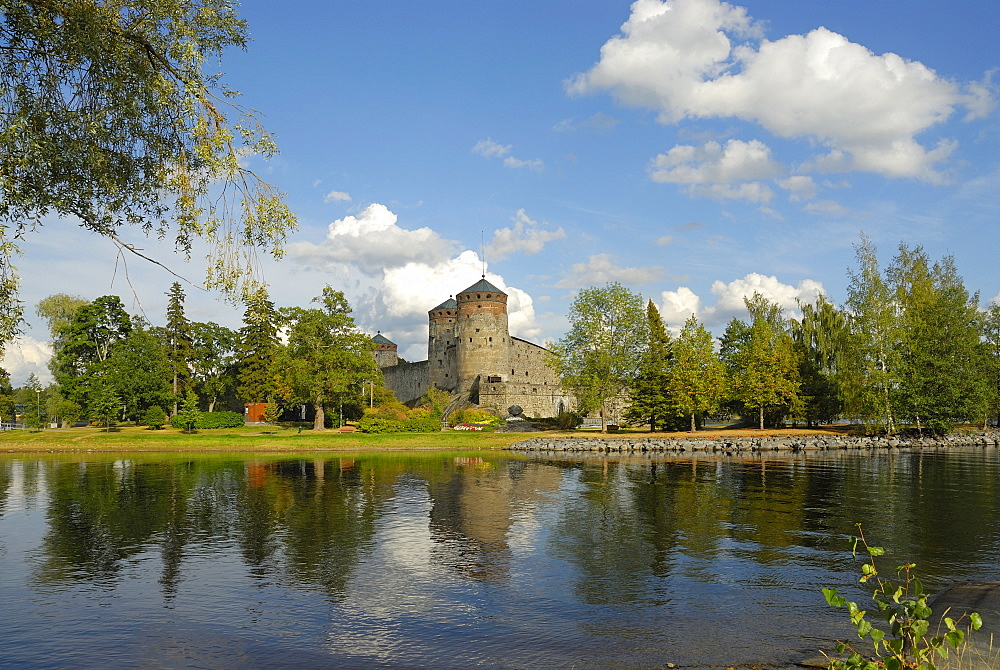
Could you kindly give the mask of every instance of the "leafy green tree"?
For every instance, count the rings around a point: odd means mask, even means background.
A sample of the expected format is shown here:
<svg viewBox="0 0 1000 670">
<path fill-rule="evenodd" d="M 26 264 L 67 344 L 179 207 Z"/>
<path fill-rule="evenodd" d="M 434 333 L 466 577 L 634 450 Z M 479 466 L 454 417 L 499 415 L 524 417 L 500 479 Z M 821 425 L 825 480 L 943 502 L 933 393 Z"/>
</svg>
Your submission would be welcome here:
<svg viewBox="0 0 1000 670">
<path fill-rule="evenodd" d="M 359 404 L 362 383 L 380 377 L 372 352 L 374 345 L 370 337 L 356 329 L 348 302 L 342 293 L 326 286 L 319 297 L 311 301 L 319 306 L 315 308 L 291 308 L 283 311 L 289 325 L 288 342 L 283 360 L 284 377 L 292 393 L 291 402 L 311 402 L 315 409 L 314 430 L 324 430 L 325 412 L 328 407 L 350 402 Z"/>
<path fill-rule="evenodd" d="M 185 395 L 180 408 L 175 418 L 183 428 L 184 432 L 193 432 L 198 421 L 201 417 L 202 413 L 199 408 L 198 398 L 190 389 Z"/>
<path fill-rule="evenodd" d="M 727 384 L 725 367 L 715 351 L 712 336 L 692 313 L 673 343 L 673 355 L 669 372 L 669 393 L 677 412 L 690 418 L 690 429 L 693 433 L 697 428 L 696 415 L 717 412 L 726 394 Z"/>
<path fill-rule="evenodd" d="M 570 325 L 569 331 L 550 350 L 549 362 L 561 377 L 563 386 L 575 394 L 584 411 L 600 410 L 603 431 L 607 431 L 608 401 L 624 392 L 638 376 L 649 337 L 642 297 L 617 282 L 613 282 L 601 287 L 584 288 L 574 300 L 568 316 Z"/>
<path fill-rule="evenodd" d="M 1000 426 L 1000 305 L 991 304 L 983 316 L 982 322 L 983 332 L 983 351 L 980 359 L 985 382 L 983 395 L 980 399 L 980 410 L 977 414 L 983 416 L 984 428 L 990 418 L 995 419 L 995 425 Z"/>
<path fill-rule="evenodd" d="M 116 425 L 118 413 L 122 410 L 122 403 L 109 379 L 105 375 L 94 379 L 95 383 L 91 395 L 89 406 L 89 416 L 92 421 L 96 421 L 105 426 L 108 432 Z"/>
<path fill-rule="evenodd" d="M 151 430 L 159 430 L 163 427 L 167 420 L 166 414 L 162 408 L 157 405 L 155 405 L 148 408 L 143 415 L 143 423 Z"/>
<path fill-rule="evenodd" d="M 25 424 L 30 428 L 39 429 L 45 425 L 46 415 L 42 408 L 47 402 L 47 398 L 43 396 L 43 387 L 35 374 L 31 373 L 23 386 L 15 391 L 14 397 L 16 404 L 24 406 L 23 419 Z"/>
<path fill-rule="evenodd" d="M 755 293 L 753 297 L 743 299 L 752 319 L 750 324 L 739 322 L 730 325 L 733 331 L 724 335 L 732 396 L 747 410 L 756 410 L 759 428 L 765 427 L 765 414 L 769 409 L 775 416 L 775 421 L 779 421 L 796 406 L 800 384 L 798 377 L 798 362 L 786 321 L 781 315 L 780 306 Z"/>
<path fill-rule="evenodd" d="M 276 389 L 276 367 L 275 362 L 280 349 L 280 343 L 278 337 L 278 324 L 279 316 L 266 292 L 262 289 L 247 297 L 237 356 L 238 360 L 237 394 L 244 402 L 251 403 L 268 402 L 272 400 Z"/>
<path fill-rule="evenodd" d="M 677 415 L 677 411 L 669 390 L 669 374 L 672 356 L 670 336 L 654 303 L 650 299 L 646 308 L 646 314 L 649 337 L 648 344 L 638 376 L 630 389 L 630 406 L 626 416 L 629 420 L 647 422 L 652 433 L 658 426 L 674 425 Z"/>
<path fill-rule="evenodd" d="M 14 391 L 10 381 L 10 376 L 7 370 L 0 368 L 0 422 L 13 422 L 15 413 L 15 408 Z"/>
<path fill-rule="evenodd" d="M 128 417 L 138 422 L 149 406 L 165 404 L 171 396 L 169 382 L 173 371 L 168 358 L 168 350 L 151 331 L 137 326 L 121 341 L 114 348 L 105 366 L 108 383 L 114 388 L 123 408 L 123 418 Z"/>
<path fill-rule="evenodd" d="M 39 301 L 36 306 L 36 314 L 47 322 L 52 340 L 57 341 L 61 333 L 65 332 L 72 320 L 77 310 L 89 302 L 83 298 L 62 293 L 48 296 Z"/>
<path fill-rule="evenodd" d="M 891 395 L 896 406 L 896 416 L 915 424 L 919 432 L 926 427 L 937 433 L 948 432 L 956 421 L 964 420 L 978 411 L 979 399 L 987 393 L 987 379 L 980 361 L 982 353 L 980 316 L 978 308 L 978 294 L 969 295 L 951 257 L 947 256 L 933 264 L 921 247 L 911 248 L 901 243 L 898 253 L 887 271 L 887 277 L 897 311 L 900 337 L 897 346 L 898 365 Z"/>
<path fill-rule="evenodd" d="M 135 227 L 160 236 L 171 232 L 177 247 L 188 254 L 196 237 L 206 240 L 210 249 L 208 283 L 235 294 L 242 287 L 254 287 L 252 250 L 266 246 L 277 252 L 295 221 L 279 193 L 240 162 L 246 152 L 267 157 L 276 152 L 273 142 L 249 109 L 234 104 L 219 76 L 203 69 L 231 47 L 245 47 L 247 28 L 228 0 L 130 0 L 112 5 L 100 1 L 0 0 L 0 111 L 4 119 L 0 137 L 0 225 L 6 232 L 0 240 L 0 342 L 10 339 L 23 315 L 17 296 L 20 282 L 10 261 L 18 251 L 15 241 L 41 226 L 47 216 L 71 217 L 85 228 L 138 255 L 134 246 L 121 240 L 122 228 Z M 238 123 L 231 123 L 226 113 L 236 115 Z"/>
<path fill-rule="evenodd" d="M 104 374 L 107 360 L 115 346 L 129 335 L 133 328 L 131 319 L 124 309 L 118 296 L 102 296 L 78 308 L 69 324 L 60 331 L 49 366 L 64 396 L 86 408 L 95 377 Z"/>
<path fill-rule="evenodd" d="M 191 376 L 190 360 L 193 354 L 191 325 L 184 313 L 184 303 L 185 295 L 179 282 L 174 282 L 168 292 L 167 321 L 163 332 L 165 341 L 166 355 L 171 377 L 171 392 L 173 396 L 173 414 L 177 414 L 179 398 L 189 389 Z"/>
<path fill-rule="evenodd" d="M 829 423 L 842 411 L 843 403 L 838 374 L 844 359 L 848 330 L 847 317 L 822 295 L 813 303 L 800 303 L 802 318 L 791 322 L 793 338 L 799 362 L 800 392 L 803 405 L 803 413 L 808 425 L 813 426 L 819 423 Z"/>
<path fill-rule="evenodd" d="M 214 323 L 191 322 L 192 357 L 191 364 L 193 375 L 198 391 L 208 404 L 208 411 L 213 412 L 219 399 L 231 394 L 235 387 L 235 378 L 237 366 L 236 352 L 239 345 L 239 335 L 232 330 Z"/>
<path fill-rule="evenodd" d="M 858 269 L 849 271 L 850 280 L 845 308 L 849 318 L 849 334 L 847 339 L 845 355 L 852 365 L 842 367 L 839 377 L 844 398 L 845 411 L 869 426 L 879 426 L 893 434 L 897 428 L 891 393 L 898 380 L 898 362 L 899 320 L 891 291 L 882 275 L 878 261 L 876 248 L 863 233 L 860 242 L 855 247 Z"/>
</svg>

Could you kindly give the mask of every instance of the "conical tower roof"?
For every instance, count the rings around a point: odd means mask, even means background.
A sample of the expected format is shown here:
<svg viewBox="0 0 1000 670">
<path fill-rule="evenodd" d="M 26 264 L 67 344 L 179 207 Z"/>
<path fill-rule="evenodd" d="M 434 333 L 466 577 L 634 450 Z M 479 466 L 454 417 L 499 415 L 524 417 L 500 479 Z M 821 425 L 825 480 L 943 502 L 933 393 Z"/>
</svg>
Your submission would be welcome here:
<svg viewBox="0 0 1000 670">
<path fill-rule="evenodd" d="M 371 338 L 376 344 L 397 346 L 396 344 L 385 337 L 379 332 Z"/>
<path fill-rule="evenodd" d="M 432 308 L 430 311 L 446 310 L 451 309 L 457 309 L 457 302 L 453 297 L 449 297 L 448 299 L 436 307 Z"/>
<path fill-rule="evenodd" d="M 505 295 L 505 293 L 493 285 L 483 277 L 477 282 L 460 293 L 481 292 L 486 292 L 499 293 Z"/>
</svg>

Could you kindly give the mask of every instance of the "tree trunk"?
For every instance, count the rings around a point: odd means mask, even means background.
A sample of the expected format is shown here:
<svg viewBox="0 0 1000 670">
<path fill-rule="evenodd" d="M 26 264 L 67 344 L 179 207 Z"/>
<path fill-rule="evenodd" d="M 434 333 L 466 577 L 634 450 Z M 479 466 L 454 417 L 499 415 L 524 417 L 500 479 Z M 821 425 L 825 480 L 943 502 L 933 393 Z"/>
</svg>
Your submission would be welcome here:
<svg viewBox="0 0 1000 670">
<path fill-rule="evenodd" d="M 315 413 L 313 431 L 322 431 L 326 430 L 325 425 L 325 415 L 323 406 L 322 397 L 318 397 L 315 401 Z"/>
<path fill-rule="evenodd" d="M 696 424 L 696 416 L 694 412 L 693 411 L 690 417 L 691 421 L 690 422 L 690 426 L 691 432 L 696 432 L 697 429 Z"/>
<path fill-rule="evenodd" d="M 208 408 L 208 412 L 210 413 L 214 412 L 214 407 L 216 403 L 216 398 L 212 397 L 209 402 Z"/>
<path fill-rule="evenodd" d="M 607 433 L 606 411 L 603 403 L 602 403 L 600 412 L 601 420 L 601 433 Z"/>
<path fill-rule="evenodd" d="M 764 429 L 764 407 L 762 404 L 759 410 L 759 429 L 762 430 Z"/>
</svg>

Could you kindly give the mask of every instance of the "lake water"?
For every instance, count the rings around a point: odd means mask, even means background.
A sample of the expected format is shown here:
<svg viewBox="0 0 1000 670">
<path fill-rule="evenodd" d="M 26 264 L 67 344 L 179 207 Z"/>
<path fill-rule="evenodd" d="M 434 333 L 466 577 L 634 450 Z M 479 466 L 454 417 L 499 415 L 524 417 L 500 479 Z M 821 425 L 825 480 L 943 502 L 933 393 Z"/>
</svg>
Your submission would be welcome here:
<svg viewBox="0 0 1000 670">
<path fill-rule="evenodd" d="M 789 665 L 851 634 L 844 612 L 827 607 L 819 589 L 829 585 L 862 599 L 846 539 L 860 521 L 872 543 L 886 545 L 894 562 L 913 561 L 932 590 L 960 579 L 1000 579 L 1000 461 L 996 448 L 957 451 L 844 452 L 752 459 L 658 457 L 625 459 L 439 453 L 351 455 L 4 455 L 0 466 L 0 667 L 389 668 L 642 668 L 747 664 Z"/>
</svg>

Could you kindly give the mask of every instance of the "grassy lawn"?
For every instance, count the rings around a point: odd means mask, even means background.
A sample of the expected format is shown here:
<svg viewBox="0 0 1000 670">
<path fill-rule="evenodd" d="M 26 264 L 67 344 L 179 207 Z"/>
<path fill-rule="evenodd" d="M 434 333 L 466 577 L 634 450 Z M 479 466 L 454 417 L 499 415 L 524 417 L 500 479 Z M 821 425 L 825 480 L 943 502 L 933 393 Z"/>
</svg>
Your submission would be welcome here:
<svg viewBox="0 0 1000 670">
<path fill-rule="evenodd" d="M 123 427 L 107 432 L 103 429 L 93 427 L 49 429 L 39 431 L 19 430 L 0 432 L 0 451 L 15 452 L 80 451 L 181 451 L 185 452 L 216 451 L 246 452 L 251 451 L 301 451 L 324 450 L 348 451 L 409 450 L 482 450 L 499 449 L 526 438 L 531 434 L 452 431 L 436 433 L 410 433 L 373 435 L 358 433 L 318 432 L 273 426 L 254 426 L 238 428 L 205 430 L 190 434 L 171 428 L 155 431 L 140 427 Z"/>
<path fill-rule="evenodd" d="M 548 431 L 541 433 L 502 433 L 459 431 L 444 431 L 437 433 L 409 433 L 387 434 L 340 433 L 335 430 L 317 432 L 290 427 L 268 426 L 249 426 L 239 428 L 204 430 L 191 434 L 170 428 L 154 431 L 141 427 L 120 427 L 109 432 L 96 427 L 6 431 L 0 432 L 0 452 L 98 451 L 115 452 L 139 451 L 204 452 L 291 452 L 320 450 L 349 452 L 417 450 L 488 450 L 501 449 L 519 441 L 538 436 L 549 438 L 578 437 L 634 438 L 639 437 L 737 437 L 816 434 L 838 432 L 845 432 L 843 427 L 820 429 L 737 429 L 700 430 L 696 433 L 684 432 L 650 434 L 646 429 L 628 429 L 603 435 L 598 430 Z"/>
</svg>

